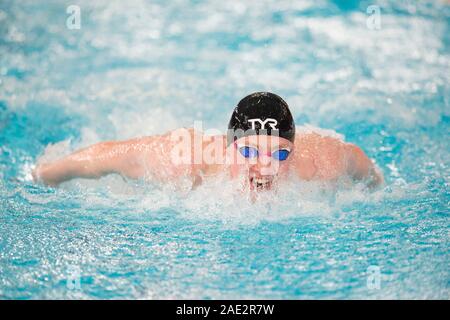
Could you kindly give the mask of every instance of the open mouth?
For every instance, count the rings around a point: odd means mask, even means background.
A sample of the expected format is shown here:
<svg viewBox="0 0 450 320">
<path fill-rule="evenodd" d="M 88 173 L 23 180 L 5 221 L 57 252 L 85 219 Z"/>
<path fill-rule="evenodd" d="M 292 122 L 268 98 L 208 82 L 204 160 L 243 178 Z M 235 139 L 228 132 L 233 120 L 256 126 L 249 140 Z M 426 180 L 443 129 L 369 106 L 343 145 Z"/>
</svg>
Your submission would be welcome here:
<svg viewBox="0 0 450 320">
<path fill-rule="evenodd" d="M 251 190 L 266 190 L 270 189 L 273 181 L 273 177 L 269 176 L 270 177 L 255 177 L 255 176 L 249 178 L 250 186 Z"/>
</svg>

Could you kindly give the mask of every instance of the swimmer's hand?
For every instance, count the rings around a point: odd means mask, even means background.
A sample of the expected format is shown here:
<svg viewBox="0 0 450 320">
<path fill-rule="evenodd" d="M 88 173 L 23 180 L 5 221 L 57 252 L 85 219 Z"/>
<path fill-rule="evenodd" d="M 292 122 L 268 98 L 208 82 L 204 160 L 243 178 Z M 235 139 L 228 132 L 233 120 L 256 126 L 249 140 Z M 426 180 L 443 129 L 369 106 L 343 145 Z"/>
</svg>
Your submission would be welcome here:
<svg viewBox="0 0 450 320">
<path fill-rule="evenodd" d="M 94 179 L 112 173 L 117 173 L 125 177 L 137 179 L 145 174 L 144 158 L 145 152 L 145 148 L 148 138 L 143 138 L 120 142 L 120 141 L 102 142 L 80 150 L 63 158 L 50 163 L 38 164 L 32 173 L 33 178 L 35 182 L 39 182 L 51 186 L 56 186 L 63 182 L 76 178 L 83 178 Z"/>
<path fill-rule="evenodd" d="M 47 176 L 47 174 L 48 170 L 51 165 L 46 163 L 42 164 L 37 164 L 35 168 L 32 171 L 33 182 L 41 182 L 45 184 L 50 186 L 54 186 L 58 184 L 58 183 L 53 182 L 52 179 Z"/>
<path fill-rule="evenodd" d="M 354 180 L 361 181 L 365 181 L 368 187 L 372 189 L 376 188 L 384 183 L 384 179 L 382 174 L 364 152 L 362 149 L 357 146 L 352 144 L 347 144 L 347 154 L 349 160 L 347 164 L 347 172 Z"/>
</svg>

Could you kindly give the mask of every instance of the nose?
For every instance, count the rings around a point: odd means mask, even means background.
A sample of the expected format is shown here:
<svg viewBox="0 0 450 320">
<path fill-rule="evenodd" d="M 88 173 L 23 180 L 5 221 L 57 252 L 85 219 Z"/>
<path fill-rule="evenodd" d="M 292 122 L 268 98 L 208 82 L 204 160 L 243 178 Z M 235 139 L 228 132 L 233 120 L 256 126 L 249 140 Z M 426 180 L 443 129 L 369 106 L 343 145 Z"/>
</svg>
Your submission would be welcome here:
<svg viewBox="0 0 450 320">
<path fill-rule="evenodd" d="M 256 171 L 261 175 L 273 175 L 277 174 L 279 167 L 279 163 L 278 161 L 274 161 L 271 155 L 272 154 L 261 154 L 258 158 L 258 160 L 255 166 Z"/>
<path fill-rule="evenodd" d="M 272 157 L 270 153 L 266 153 L 266 154 L 261 153 L 258 158 L 258 164 L 259 162 L 261 166 L 265 166 L 270 165 L 270 164 L 272 161 Z"/>
</svg>

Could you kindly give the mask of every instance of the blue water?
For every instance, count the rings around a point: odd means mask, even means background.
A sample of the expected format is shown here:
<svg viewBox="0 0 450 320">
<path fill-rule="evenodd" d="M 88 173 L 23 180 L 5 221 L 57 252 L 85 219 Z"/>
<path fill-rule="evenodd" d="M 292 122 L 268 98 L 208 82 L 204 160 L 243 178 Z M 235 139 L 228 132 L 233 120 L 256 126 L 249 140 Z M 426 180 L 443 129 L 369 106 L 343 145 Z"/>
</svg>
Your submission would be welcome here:
<svg viewBox="0 0 450 320">
<path fill-rule="evenodd" d="M 0 299 L 173 298 L 261 298 L 310 299 L 449 298 L 450 271 L 449 264 L 450 87 L 450 6 L 443 1 L 228 1 L 76 1 L 81 10 L 81 29 L 67 29 L 66 3 L 59 1 L 0 1 Z M 307 123 L 343 134 L 346 140 L 360 145 L 385 173 L 386 186 L 370 194 L 359 187 L 324 193 L 321 186 L 306 183 L 288 184 L 277 194 L 251 205 L 224 182 L 212 182 L 192 192 L 176 192 L 170 187 L 127 181 L 111 175 L 98 181 L 75 180 L 56 189 L 33 184 L 30 173 L 34 163 L 43 154 L 49 159 L 94 142 L 160 133 L 203 119 L 204 127 L 224 130 L 233 105 L 250 91 L 270 90 L 287 99 L 298 125 Z M 368 28 L 366 8 L 372 4 L 380 5 L 380 29 Z"/>
</svg>

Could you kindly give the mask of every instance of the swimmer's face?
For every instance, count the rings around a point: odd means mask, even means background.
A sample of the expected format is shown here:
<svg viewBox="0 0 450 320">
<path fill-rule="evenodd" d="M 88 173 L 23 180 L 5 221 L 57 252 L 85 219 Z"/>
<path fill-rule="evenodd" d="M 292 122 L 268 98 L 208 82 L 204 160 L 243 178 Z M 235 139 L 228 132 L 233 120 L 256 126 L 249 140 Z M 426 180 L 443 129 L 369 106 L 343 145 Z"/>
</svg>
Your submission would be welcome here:
<svg viewBox="0 0 450 320">
<path fill-rule="evenodd" d="M 294 145 L 288 140 L 277 136 L 257 135 L 239 138 L 232 144 L 227 148 L 232 155 L 233 162 L 231 166 L 231 173 L 234 178 L 241 178 L 245 186 L 253 190 L 259 191 L 271 189 L 278 178 L 286 176 L 292 156 Z"/>
</svg>

